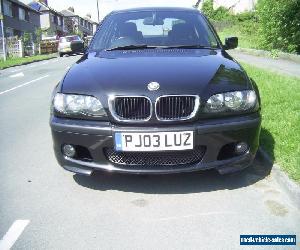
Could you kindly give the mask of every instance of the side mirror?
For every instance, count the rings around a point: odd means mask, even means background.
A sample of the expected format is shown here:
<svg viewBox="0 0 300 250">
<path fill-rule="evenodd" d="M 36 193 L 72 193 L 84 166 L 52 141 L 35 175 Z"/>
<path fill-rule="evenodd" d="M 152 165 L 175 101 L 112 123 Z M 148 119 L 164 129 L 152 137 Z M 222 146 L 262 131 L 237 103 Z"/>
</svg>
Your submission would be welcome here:
<svg viewBox="0 0 300 250">
<path fill-rule="evenodd" d="M 238 47 L 238 37 L 229 37 L 225 38 L 225 44 L 224 48 L 227 50 L 234 49 Z"/>
</svg>

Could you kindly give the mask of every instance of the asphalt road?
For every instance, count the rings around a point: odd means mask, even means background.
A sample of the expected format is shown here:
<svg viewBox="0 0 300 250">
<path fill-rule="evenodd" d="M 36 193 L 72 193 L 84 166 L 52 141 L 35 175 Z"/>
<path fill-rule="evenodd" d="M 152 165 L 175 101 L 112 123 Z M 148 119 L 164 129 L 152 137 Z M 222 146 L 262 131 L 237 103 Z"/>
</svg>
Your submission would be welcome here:
<svg viewBox="0 0 300 250">
<path fill-rule="evenodd" d="M 84 177 L 67 172 L 59 167 L 54 158 L 50 130 L 48 123 L 51 91 L 77 57 L 65 57 L 0 71 L 0 197 L 0 245 L 13 245 L 12 249 L 214 249 L 257 249 L 239 246 L 239 234 L 295 234 L 300 238 L 300 211 L 276 182 L 270 173 L 271 167 L 258 158 L 255 162 L 254 166 L 238 174 L 227 176 L 222 176 L 213 171 L 189 174 L 162 176 L 136 176 L 99 173 L 91 177 Z M 296 249 L 296 247 L 264 247 L 259 249 Z"/>
<path fill-rule="evenodd" d="M 255 66 L 281 74 L 300 78 L 300 63 L 294 62 L 290 60 L 280 59 L 275 59 L 267 57 L 251 55 L 240 51 L 235 50 L 231 50 L 229 51 L 228 51 L 230 55 L 240 62 L 251 64 Z"/>
</svg>

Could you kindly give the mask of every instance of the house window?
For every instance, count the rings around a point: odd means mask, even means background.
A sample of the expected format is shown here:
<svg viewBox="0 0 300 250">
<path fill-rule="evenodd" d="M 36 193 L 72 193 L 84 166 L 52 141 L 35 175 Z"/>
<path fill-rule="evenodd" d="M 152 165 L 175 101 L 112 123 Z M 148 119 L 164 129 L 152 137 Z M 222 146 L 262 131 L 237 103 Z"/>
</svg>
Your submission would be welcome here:
<svg viewBox="0 0 300 250">
<path fill-rule="evenodd" d="M 14 16 L 12 14 L 12 3 L 7 1 L 8 0 L 4 0 L 3 3 L 3 11 L 4 15 L 8 16 L 12 16 L 10 17 Z"/>
<path fill-rule="evenodd" d="M 62 26 L 62 17 L 59 17 L 58 15 L 58 25 L 61 26 Z"/>
<path fill-rule="evenodd" d="M 25 10 L 23 8 L 19 8 L 19 19 L 22 20 L 26 20 L 26 18 L 25 15 L 26 17 Z"/>
<path fill-rule="evenodd" d="M 14 36 L 14 30 L 11 28 L 6 28 L 6 32 L 4 33 L 6 33 L 6 37 L 10 37 Z"/>
<path fill-rule="evenodd" d="M 55 18 L 53 14 L 51 13 L 50 15 L 50 19 L 53 24 L 55 22 Z"/>
</svg>

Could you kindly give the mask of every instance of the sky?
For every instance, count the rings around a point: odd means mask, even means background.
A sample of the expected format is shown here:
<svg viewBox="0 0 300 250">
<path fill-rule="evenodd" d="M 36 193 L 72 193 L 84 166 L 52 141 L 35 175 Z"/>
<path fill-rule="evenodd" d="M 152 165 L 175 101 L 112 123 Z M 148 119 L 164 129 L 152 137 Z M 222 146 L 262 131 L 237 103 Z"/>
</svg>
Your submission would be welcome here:
<svg viewBox="0 0 300 250">
<path fill-rule="evenodd" d="M 164 6 L 181 7 L 191 7 L 198 1 L 194 0 L 99 0 L 99 5 L 100 19 L 113 10 L 130 8 L 137 7 L 157 6 L 158 7 Z M 92 15 L 92 19 L 96 22 L 98 18 L 97 13 L 97 0 L 48 0 L 48 5 L 58 11 L 60 11 L 69 7 L 72 6 L 74 7 L 76 13 L 84 17 L 88 12 Z M 27 4 L 33 0 L 20 0 Z"/>
</svg>

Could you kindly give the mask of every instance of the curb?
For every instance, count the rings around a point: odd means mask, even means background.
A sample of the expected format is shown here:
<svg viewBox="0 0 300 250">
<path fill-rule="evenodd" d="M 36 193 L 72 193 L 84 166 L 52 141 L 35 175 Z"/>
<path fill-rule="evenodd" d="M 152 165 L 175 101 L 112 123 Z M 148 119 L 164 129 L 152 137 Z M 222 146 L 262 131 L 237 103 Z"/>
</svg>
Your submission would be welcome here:
<svg viewBox="0 0 300 250">
<path fill-rule="evenodd" d="M 276 164 L 273 164 L 273 162 L 270 156 L 260 147 L 259 152 L 265 161 L 273 165 L 271 172 L 271 174 L 275 179 L 278 183 L 288 195 L 296 204 L 300 209 L 300 186 L 289 178 L 280 168 L 280 166 Z"/>
<path fill-rule="evenodd" d="M 57 55 L 53 55 L 53 57 L 51 57 L 43 59 L 36 60 L 28 62 L 26 62 L 10 66 L 4 67 L 5 68 L 0 68 L 0 71 L 6 69 L 20 66 L 27 65 L 32 63 L 44 61 L 52 59 L 57 57 Z"/>
<path fill-rule="evenodd" d="M 284 52 L 278 52 L 277 56 L 275 57 L 272 56 L 270 51 L 260 50 L 255 49 L 241 48 L 239 47 L 234 50 L 234 51 L 241 52 L 251 55 L 259 56 L 263 57 L 267 57 L 273 59 L 280 59 L 289 60 L 298 63 L 300 63 L 300 55 L 286 53 Z"/>
</svg>

